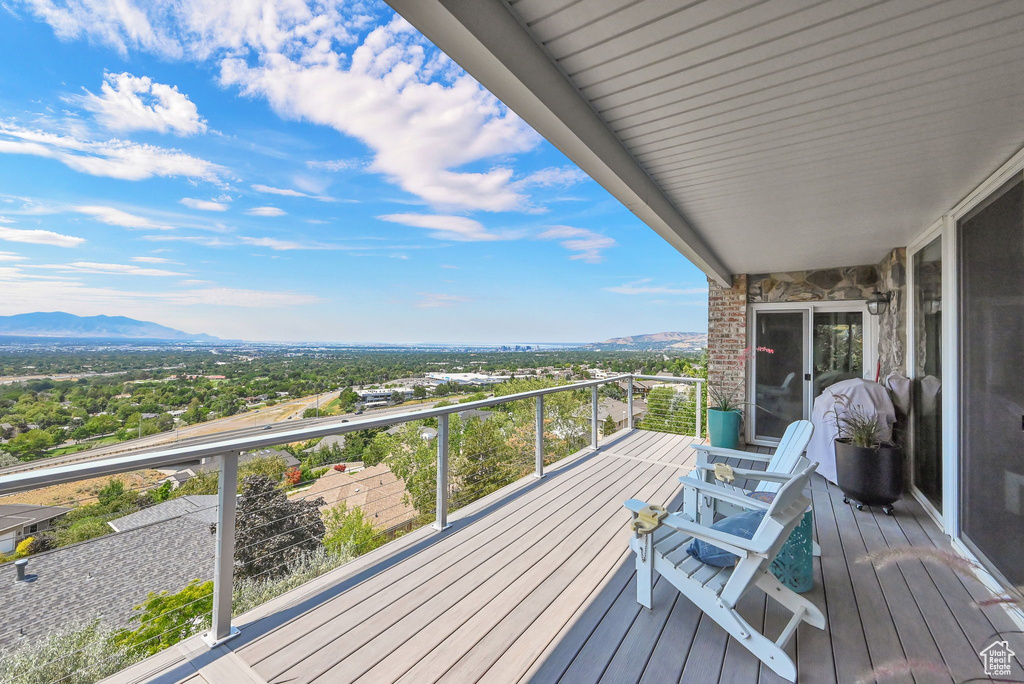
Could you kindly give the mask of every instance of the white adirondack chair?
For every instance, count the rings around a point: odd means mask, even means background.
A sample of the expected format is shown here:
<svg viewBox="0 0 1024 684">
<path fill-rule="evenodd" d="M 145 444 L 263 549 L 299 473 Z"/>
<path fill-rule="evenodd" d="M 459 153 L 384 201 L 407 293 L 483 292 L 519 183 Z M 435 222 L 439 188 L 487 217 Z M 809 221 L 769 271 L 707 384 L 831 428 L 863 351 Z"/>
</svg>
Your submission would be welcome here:
<svg viewBox="0 0 1024 684">
<path fill-rule="evenodd" d="M 748 491 L 738 486 L 716 480 L 711 456 L 733 459 L 748 459 L 767 463 L 766 471 L 733 468 L 733 473 L 737 479 L 760 480 L 757 491 L 778 492 L 786 478 L 771 478 L 770 474 L 793 475 L 804 468 L 802 457 L 813 432 L 811 421 L 801 420 L 792 423 L 788 426 L 774 454 L 770 456 L 707 445 L 693 445 L 697 458 L 697 465 L 688 478 L 680 478 L 685 488 L 683 511 L 692 520 L 705 525 L 712 525 L 717 514 L 731 515 L 743 510 L 761 507 L 749 505 Z M 735 498 L 720 499 L 700 494 L 707 489 L 700 484 L 721 487 L 747 500 L 738 506 Z"/>
<path fill-rule="evenodd" d="M 815 605 L 779 582 L 770 571 L 770 564 L 799 522 L 811 500 L 803 492 L 817 464 L 810 464 L 782 485 L 751 540 L 708 528 L 686 519 L 678 513 L 665 516 L 653 533 L 633 535 L 629 546 L 636 553 L 637 601 L 650 610 L 656 571 L 772 670 L 792 682 L 796 682 L 796 666 L 784 649 L 802 621 L 823 630 L 826 618 Z M 748 623 L 735 609 L 743 596 L 756 587 L 794 614 L 774 642 Z M 719 567 L 707 565 L 689 555 L 687 549 L 696 537 L 738 555 L 740 559 L 734 567 Z M 636 519 L 647 506 L 645 502 L 633 499 L 624 503 Z M 728 494 L 724 489 L 711 495 Z"/>
</svg>

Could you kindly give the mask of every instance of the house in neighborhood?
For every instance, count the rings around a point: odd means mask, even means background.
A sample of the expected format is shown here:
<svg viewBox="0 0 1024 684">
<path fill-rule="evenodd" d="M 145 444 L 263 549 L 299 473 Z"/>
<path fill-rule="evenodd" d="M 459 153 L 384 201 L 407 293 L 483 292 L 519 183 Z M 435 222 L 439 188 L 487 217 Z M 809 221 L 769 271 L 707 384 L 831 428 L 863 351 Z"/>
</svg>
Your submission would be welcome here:
<svg viewBox="0 0 1024 684">
<path fill-rule="evenodd" d="M 54 522 L 72 509 L 58 506 L 44 506 L 18 503 L 20 504 L 0 504 L 0 553 L 7 554 L 13 552 L 18 544 L 25 539 L 38 533 L 52 529 Z"/>
<path fill-rule="evenodd" d="M 302 499 L 314 499 L 322 496 L 325 501 L 322 511 L 344 504 L 348 509 L 359 508 L 363 511 L 364 517 L 378 531 L 391 534 L 410 528 L 418 512 L 405 501 L 407 494 L 404 482 L 393 474 L 387 465 L 380 464 L 352 473 L 332 470 L 316 480 L 312 486 L 302 494 Z"/>
<path fill-rule="evenodd" d="M 15 568 L 9 564 L 0 567 L 7 578 L 0 578 L 0 605 L 4 606 L 4 630 L 0 637 L 0 648 L 10 648 L 24 641 L 30 641 L 59 630 L 81 628 L 101 616 L 105 625 L 112 627 L 128 627 L 136 606 L 144 602 L 150 592 L 177 592 L 195 578 L 210 579 L 214 573 L 215 537 L 199 508 L 183 512 L 166 506 L 173 501 L 110 522 L 119 532 L 29 556 L 26 571 L 30 582 L 15 582 Z M 154 509 L 150 522 L 144 523 L 136 516 Z"/>
</svg>

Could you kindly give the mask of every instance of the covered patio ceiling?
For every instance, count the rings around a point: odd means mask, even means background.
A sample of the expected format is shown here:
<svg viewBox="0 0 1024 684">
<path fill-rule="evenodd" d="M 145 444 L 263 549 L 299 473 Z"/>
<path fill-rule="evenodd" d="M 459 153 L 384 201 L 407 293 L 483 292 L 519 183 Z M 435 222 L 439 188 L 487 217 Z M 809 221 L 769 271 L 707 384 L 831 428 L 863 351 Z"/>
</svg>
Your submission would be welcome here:
<svg viewBox="0 0 1024 684">
<path fill-rule="evenodd" d="M 890 248 L 905 245 L 1024 146 L 1024 2 L 1010 0 L 387 0 L 391 6 L 708 275 L 724 283 L 735 273 L 793 270 L 878 262 Z"/>
</svg>

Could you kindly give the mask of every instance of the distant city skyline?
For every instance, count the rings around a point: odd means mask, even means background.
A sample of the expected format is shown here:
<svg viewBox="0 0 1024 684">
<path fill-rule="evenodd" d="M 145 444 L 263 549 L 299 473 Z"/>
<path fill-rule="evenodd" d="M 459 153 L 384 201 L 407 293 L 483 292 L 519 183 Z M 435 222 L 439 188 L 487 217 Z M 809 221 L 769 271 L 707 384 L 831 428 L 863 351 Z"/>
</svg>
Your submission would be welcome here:
<svg viewBox="0 0 1024 684">
<path fill-rule="evenodd" d="M 166 3 L 17 0 L 0 5 L 3 69 L 0 82 L 0 315 L 59 310 L 81 315 L 120 315 L 229 339 L 409 343 L 583 342 L 644 333 L 706 330 L 706 280 L 703 274 L 381 2 L 323 3 L 315 15 L 304 5 L 282 0 L 251 10 L 236 3 Z"/>
</svg>

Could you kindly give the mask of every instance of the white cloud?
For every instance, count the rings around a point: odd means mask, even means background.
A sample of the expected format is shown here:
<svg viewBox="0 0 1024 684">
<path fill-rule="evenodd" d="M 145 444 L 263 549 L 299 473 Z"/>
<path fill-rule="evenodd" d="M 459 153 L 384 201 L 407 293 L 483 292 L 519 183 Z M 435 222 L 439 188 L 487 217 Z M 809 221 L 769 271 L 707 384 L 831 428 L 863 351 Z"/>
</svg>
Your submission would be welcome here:
<svg viewBox="0 0 1024 684">
<path fill-rule="evenodd" d="M 154 305 L 163 304 L 174 306 L 215 306 L 264 309 L 284 308 L 317 303 L 323 300 L 316 295 L 303 293 L 212 287 L 144 292 L 86 285 L 79 280 L 47 275 L 37 276 L 25 273 L 16 268 L 0 268 L 0 287 L 4 293 L 4 303 L 8 310 L 44 310 L 58 300 L 63 306 L 75 311 L 101 313 L 112 308 L 121 311 L 137 311 L 139 315 L 152 315 Z M 206 281 L 184 281 L 200 285 Z"/>
<path fill-rule="evenodd" d="M 530 208 L 529 198 L 518 188 L 504 158 L 536 147 L 542 139 L 519 118 L 424 39 L 400 16 L 370 31 L 354 49 L 343 52 L 373 20 L 360 4 L 274 0 L 248 3 L 117 0 L 75 0 L 59 6 L 50 0 L 23 0 L 64 39 L 85 37 L 122 51 L 141 49 L 168 59 L 190 59 L 217 64 L 221 85 L 237 87 L 244 95 L 263 97 L 280 116 L 329 126 L 366 144 L 370 151 L 370 169 L 383 174 L 406 191 L 436 207 L 496 211 Z M 325 163 L 317 169 L 340 168 L 348 164 Z"/>
<path fill-rule="evenodd" d="M 417 294 L 422 298 L 414 305 L 418 308 L 449 308 L 454 306 L 459 303 L 472 301 L 470 297 L 446 294 L 421 292 Z"/>
<path fill-rule="evenodd" d="M 262 193 L 293 197 L 309 198 L 327 202 L 335 201 L 333 197 L 302 192 L 292 189 L 280 188 L 259 184 L 255 184 L 251 187 L 256 191 Z"/>
<path fill-rule="evenodd" d="M 361 168 L 367 164 L 362 160 L 356 159 L 337 159 L 335 160 L 316 161 L 316 160 L 306 161 L 308 168 L 333 172 Z"/>
<path fill-rule="evenodd" d="M 150 130 L 184 136 L 207 132 L 207 128 L 194 103 L 174 86 L 158 83 L 147 77 L 137 77 L 129 73 L 113 74 L 106 72 L 99 96 L 86 90 L 86 95 L 73 98 L 87 110 L 93 113 L 101 124 L 107 128 L 116 131 Z"/>
<path fill-rule="evenodd" d="M 170 264 L 179 263 L 166 258 L 160 257 L 137 256 L 130 258 L 131 261 L 139 263 L 162 264 Z"/>
<path fill-rule="evenodd" d="M 107 224 L 134 229 L 163 230 L 174 230 L 173 226 L 155 223 L 147 218 L 135 215 L 112 207 L 102 206 L 75 206 L 74 211 L 91 216 L 96 220 Z"/>
<path fill-rule="evenodd" d="M 453 265 L 446 264 L 442 264 L 440 268 L 449 269 L 459 269 L 460 267 Z"/>
<path fill-rule="evenodd" d="M 255 207 L 246 211 L 245 213 L 252 216 L 269 217 L 277 217 L 285 215 L 286 212 L 274 206 L 264 206 L 260 207 Z"/>
<path fill-rule="evenodd" d="M 284 251 L 302 249 L 309 249 L 311 248 L 295 242 L 266 237 L 259 237 L 261 238 L 240 236 L 239 239 L 245 244 L 270 248 L 276 251 Z"/>
<path fill-rule="evenodd" d="M 466 217 L 449 215 L 431 215 L 404 213 L 377 216 L 382 220 L 430 230 L 431 236 L 440 239 L 459 241 L 487 241 L 502 240 L 502 236 L 489 232 L 480 222 Z"/>
<path fill-rule="evenodd" d="M 0 262 L 5 262 L 20 261 L 27 260 L 27 257 L 22 256 L 15 253 L 10 252 L 0 251 Z"/>
<path fill-rule="evenodd" d="M 582 181 L 588 177 L 583 171 L 573 166 L 565 166 L 563 167 L 549 167 L 532 172 L 517 182 L 518 187 L 536 186 L 547 187 L 565 187 L 573 185 Z"/>
<path fill-rule="evenodd" d="M 170 303 L 182 305 L 205 305 L 253 308 L 279 308 L 318 303 L 323 300 L 316 295 L 290 292 L 266 291 L 232 288 L 205 288 L 169 293 L 163 298 Z"/>
<path fill-rule="evenodd" d="M 92 262 L 72 262 L 67 264 L 32 265 L 31 268 L 53 269 L 58 271 L 110 275 L 124 275 L 153 277 L 184 276 L 188 274 L 158 269 L 147 268 L 125 264 L 100 263 Z"/>
<path fill-rule="evenodd" d="M 682 288 L 658 285 L 649 285 L 653 280 L 649 278 L 628 282 L 618 286 L 605 288 L 606 291 L 628 295 L 642 295 L 649 294 L 686 296 L 684 295 L 706 294 L 707 288 Z"/>
<path fill-rule="evenodd" d="M 180 203 L 185 206 L 197 210 L 222 212 L 228 210 L 228 204 L 221 202 L 189 198 L 181 198 Z"/>
<path fill-rule="evenodd" d="M 549 240 L 561 240 L 560 244 L 568 250 L 576 253 L 568 257 L 573 260 L 580 260 L 590 263 L 601 263 L 604 259 L 603 250 L 613 247 L 617 244 L 614 239 L 589 230 L 570 226 L 553 226 L 538 235 L 538 239 Z"/>
<path fill-rule="evenodd" d="M 73 170 L 91 175 L 109 177 L 125 180 L 141 180 L 153 177 L 184 177 L 218 183 L 226 171 L 223 167 L 174 149 L 115 139 L 104 141 L 90 141 L 71 136 L 25 128 L 11 122 L 0 122 L 0 153 L 32 155 L 57 160 Z"/>
<path fill-rule="evenodd" d="M 146 235 L 141 238 L 148 241 L 165 242 L 185 242 L 210 247 L 224 247 L 232 245 L 233 243 L 218 237 L 196 236 L 168 235 Z"/>
<path fill-rule="evenodd" d="M 0 240 L 5 241 L 47 245 L 63 247 L 76 247 L 86 242 L 83 238 L 65 235 L 50 231 L 35 229 L 18 229 L 0 226 Z"/>
</svg>

